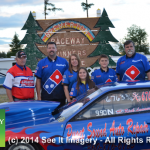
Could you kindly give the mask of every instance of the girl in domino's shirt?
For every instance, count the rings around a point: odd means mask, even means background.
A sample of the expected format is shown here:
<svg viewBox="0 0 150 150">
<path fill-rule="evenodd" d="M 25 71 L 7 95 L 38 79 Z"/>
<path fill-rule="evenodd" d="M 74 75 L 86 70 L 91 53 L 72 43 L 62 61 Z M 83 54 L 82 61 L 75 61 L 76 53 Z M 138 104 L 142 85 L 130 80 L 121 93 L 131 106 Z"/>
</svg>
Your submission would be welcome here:
<svg viewBox="0 0 150 150">
<path fill-rule="evenodd" d="M 79 56 L 76 54 L 72 54 L 69 58 L 69 69 L 67 69 L 64 73 L 62 82 L 64 90 L 65 95 L 68 102 L 71 102 L 71 98 L 70 98 L 69 94 L 71 90 L 72 85 L 77 81 L 77 72 L 80 67 L 81 62 Z"/>
<path fill-rule="evenodd" d="M 90 79 L 88 72 L 86 69 L 87 68 L 81 67 L 78 71 L 77 82 L 74 83 L 71 90 L 70 95 L 70 97 L 74 98 L 86 92 L 88 91 L 86 90 L 88 90 L 95 87 L 95 83 Z"/>
</svg>

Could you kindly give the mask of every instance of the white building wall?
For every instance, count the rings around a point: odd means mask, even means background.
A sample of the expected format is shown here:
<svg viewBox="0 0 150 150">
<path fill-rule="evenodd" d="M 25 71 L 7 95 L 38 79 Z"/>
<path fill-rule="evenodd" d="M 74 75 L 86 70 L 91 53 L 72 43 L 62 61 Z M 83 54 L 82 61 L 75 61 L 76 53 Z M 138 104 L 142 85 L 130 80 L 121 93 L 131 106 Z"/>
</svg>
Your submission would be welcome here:
<svg viewBox="0 0 150 150">
<path fill-rule="evenodd" d="M 13 63 L 16 63 L 15 58 L 0 58 L 0 71 L 1 73 L 6 74 L 9 68 L 10 69 L 13 65 Z"/>
</svg>

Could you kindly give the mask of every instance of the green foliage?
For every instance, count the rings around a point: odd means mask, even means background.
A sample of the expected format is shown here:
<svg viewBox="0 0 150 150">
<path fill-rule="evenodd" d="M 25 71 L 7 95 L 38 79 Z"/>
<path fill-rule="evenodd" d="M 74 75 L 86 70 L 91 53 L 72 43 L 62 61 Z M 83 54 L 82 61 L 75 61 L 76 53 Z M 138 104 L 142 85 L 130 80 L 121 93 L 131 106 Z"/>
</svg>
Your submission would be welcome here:
<svg viewBox="0 0 150 150">
<path fill-rule="evenodd" d="M 46 15 L 48 15 L 47 10 L 55 12 L 56 10 L 61 11 L 59 10 L 63 11 L 63 9 L 61 8 L 56 8 L 54 4 L 50 3 L 47 2 L 50 0 L 44 0 L 44 15 L 46 20 Z M 48 5 L 52 7 L 53 8 L 48 8 Z"/>
<path fill-rule="evenodd" d="M 20 43 L 23 44 L 27 44 L 24 50 L 24 51 L 27 55 L 27 59 L 26 64 L 31 70 L 35 70 L 36 68 L 37 62 L 38 64 L 38 59 L 41 59 L 45 57 L 45 55 L 40 52 L 38 48 L 35 44 L 35 43 L 44 44 L 44 43 L 41 39 L 36 32 L 36 30 L 42 30 L 42 29 L 38 24 L 34 18 L 31 12 L 30 13 L 26 22 L 23 28 L 21 29 L 23 30 L 27 30 L 25 37 L 24 37 Z"/>
<path fill-rule="evenodd" d="M 147 33 L 145 30 L 146 29 L 143 29 L 136 25 L 132 25 L 131 27 L 127 28 L 127 34 L 123 39 L 122 41 L 124 41 L 123 43 L 127 40 L 132 40 L 135 44 L 135 48 L 136 52 L 144 52 L 146 54 L 150 54 L 149 49 L 149 43 L 147 41 L 148 34 Z M 123 54 L 124 54 L 124 48 L 121 47 L 123 46 L 119 47 L 119 51 Z"/>
<path fill-rule="evenodd" d="M 123 56 L 124 55 L 125 55 L 124 47 L 123 44 L 123 40 L 119 40 L 121 41 L 117 43 L 118 48 L 119 50 L 119 54 Z"/>
<path fill-rule="evenodd" d="M 97 56 L 102 54 L 106 54 L 109 58 L 109 66 L 115 66 L 116 64 L 110 57 L 110 55 L 115 56 L 120 56 L 120 54 L 114 50 L 110 44 L 109 45 L 109 41 L 114 42 L 118 42 L 118 40 L 114 38 L 114 37 L 111 33 L 109 29 L 109 27 L 113 27 L 114 29 L 114 26 L 110 20 L 109 19 L 106 11 L 104 8 L 102 15 L 95 26 L 95 28 L 98 28 L 99 26 L 100 29 L 98 33 L 93 40 L 92 43 L 99 42 L 99 44 L 96 48 L 88 57 L 92 57 Z M 92 66 L 92 67 L 96 67 L 100 65 L 99 64 L 98 59 Z"/>
<path fill-rule="evenodd" d="M 19 50 L 23 50 L 22 47 L 21 43 L 20 45 L 20 39 L 19 41 L 18 35 L 16 32 L 12 40 L 11 44 L 9 44 L 10 48 L 10 51 L 8 51 L 7 56 L 9 59 L 11 56 L 15 56 L 16 54 Z"/>
<path fill-rule="evenodd" d="M 110 30 L 106 31 L 107 30 L 103 31 L 105 30 L 102 31 L 101 28 L 99 32 L 93 40 L 92 43 L 99 42 L 102 44 L 105 44 L 110 42 L 108 41 L 114 42 L 118 42 L 118 40 L 114 38 L 115 37 L 111 34 Z"/>
<path fill-rule="evenodd" d="M 81 5 L 84 11 L 86 10 L 87 12 L 87 18 L 88 16 L 88 9 L 91 8 L 92 5 L 95 5 L 92 3 L 88 4 L 87 1 L 87 0 L 86 1 L 86 3 L 82 2 Z"/>
<path fill-rule="evenodd" d="M 34 18 L 31 12 L 30 13 L 26 22 L 21 30 L 28 30 L 27 33 L 36 33 L 36 30 L 42 30 L 42 29 L 38 24 Z"/>
<path fill-rule="evenodd" d="M 6 58 L 7 56 L 8 55 L 4 52 L 0 52 L 0 58 Z"/>
<path fill-rule="evenodd" d="M 104 8 L 102 15 L 99 19 L 96 25 L 95 24 L 95 28 L 100 27 L 101 27 L 101 31 L 104 30 L 104 31 L 108 29 L 110 28 L 108 27 L 115 28 L 111 21 L 110 20 L 107 13 L 105 9 Z"/>
<path fill-rule="evenodd" d="M 96 48 L 89 56 L 89 57 L 100 56 L 98 55 L 104 54 L 108 56 L 110 55 L 117 56 L 121 56 L 118 54 L 119 53 L 115 51 L 110 44 L 99 44 Z"/>
</svg>

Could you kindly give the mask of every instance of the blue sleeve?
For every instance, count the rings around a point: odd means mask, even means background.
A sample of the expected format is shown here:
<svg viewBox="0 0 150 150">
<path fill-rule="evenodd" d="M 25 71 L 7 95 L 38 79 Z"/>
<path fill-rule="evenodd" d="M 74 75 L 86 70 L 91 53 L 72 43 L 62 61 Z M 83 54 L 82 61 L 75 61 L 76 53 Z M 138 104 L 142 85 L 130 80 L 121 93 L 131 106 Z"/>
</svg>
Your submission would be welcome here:
<svg viewBox="0 0 150 150">
<path fill-rule="evenodd" d="M 62 84 L 66 84 L 69 85 L 68 75 L 67 74 L 67 69 L 64 73 L 63 77 Z"/>
<path fill-rule="evenodd" d="M 120 74 L 120 64 L 119 66 L 120 62 L 120 58 L 117 62 L 116 67 L 116 74 Z"/>
<path fill-rule="evenodd" d="M 150 71 L 150 65 L 148 60 L 146 56 L 142 55 L 143 56 L 142 61 L 144 65 L 145 69 L 145 71 L 146 73 Z"/>
<path fill-rule="evenodd" d="M 94 72 L 92 72 L 91 76 L 91 80 L 96 84 L 95 74 L 95 70 Z"/>
<path fill-rule="evenodd" d="M 74 83 L 71 89 L 70 96 L 71 97 L 77 97 L 77 94 L 76 83 Z"/>
<path fill-rule="evenodd" d="M 36 68 L 35 72 L 35 76 L 39 77 L 37 78 L 42 78 L 42 72 L 41 61 L 39 61 Z"/>
</svg>

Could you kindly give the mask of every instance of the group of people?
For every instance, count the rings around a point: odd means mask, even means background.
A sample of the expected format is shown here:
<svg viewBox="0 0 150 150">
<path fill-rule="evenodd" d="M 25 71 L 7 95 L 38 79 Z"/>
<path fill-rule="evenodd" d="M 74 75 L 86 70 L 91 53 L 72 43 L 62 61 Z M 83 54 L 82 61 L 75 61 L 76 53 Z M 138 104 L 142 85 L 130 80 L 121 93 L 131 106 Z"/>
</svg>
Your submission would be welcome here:
<svg viewBox="0 0 150 150">
<path fill-rule="evenodd" d="M 100 55 L 99 59 L 100 69 L 95 70 L 90 77 L 88 72 L 85 67 L 81 67 L 80 57 L 76 54 L 72 54 L 69 58 L 69 65 L 67 60 L 61 57 L 57 56 L 56 51 L 57 53 L 57 45 L 53 42 L 49 42 L 47 45 L 47 50 L 48 56 L 45 58 L 39 61 L 35 72 L 36 79 L 36 83 L 37 99 L 40 100 L 44 100 L 55 101 L 60 102 L 60 106 L 65 105 L 67 98 L 67 102 L 71 102 L 72 99 L 80 95 L 90 89 L 96 87 L 94 86 L 103 83 L 120 81 L 137 80 L 145 80 L 145 72 L 147 75 L 149 81 L 150 79 L 150 66 L 147 58 L 143 55 L 135 52 L 135 47 L 133 41 L 128 40 L 124 44 L 124 48 L 126 55 L 121 57 L 120 58 L 117 63 L 116 72 L 114 69 L 108 68 L 109 60 L 108 56 L 104 54 Z M 3 86 L 6 88 L 6 92 L 8 97 L 10 101 L 16 101 L 23 100 L 34 99 L 34 80 L 31 69 L 25 66 L 27 56 L 23 51 L 19 51 L 16 55 L 16 65 L 9 69 L 6 76 Z"/>
</svg>

